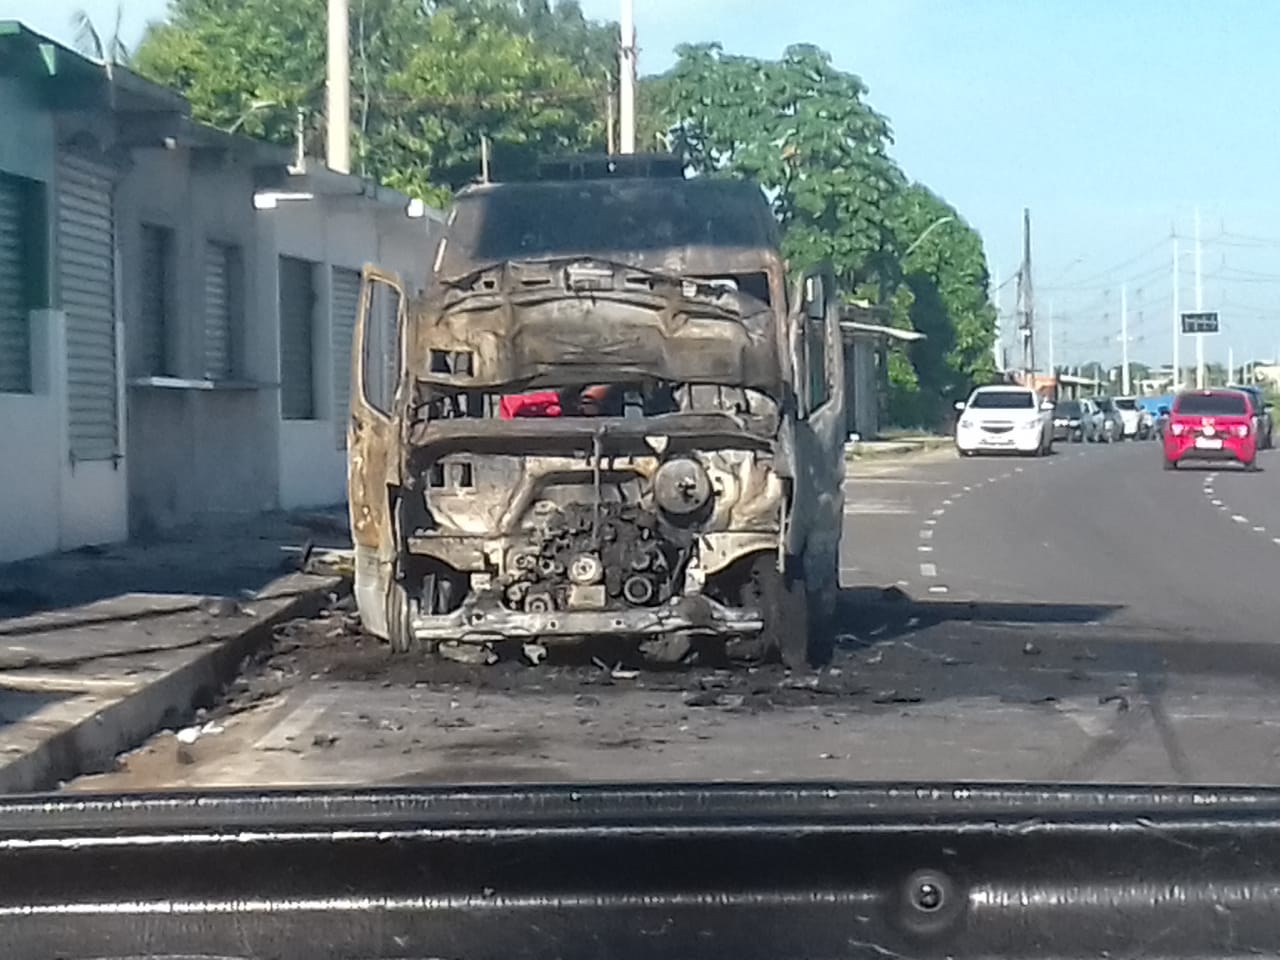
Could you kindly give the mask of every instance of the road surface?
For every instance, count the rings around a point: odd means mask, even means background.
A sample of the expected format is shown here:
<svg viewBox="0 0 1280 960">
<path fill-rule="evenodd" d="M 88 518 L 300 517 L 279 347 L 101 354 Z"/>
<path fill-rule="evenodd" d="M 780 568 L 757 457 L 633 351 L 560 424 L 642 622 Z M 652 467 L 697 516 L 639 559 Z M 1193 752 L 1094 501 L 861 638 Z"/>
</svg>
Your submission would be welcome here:
<svg viewBox="0 0 1280 960">
<path fill-rule="evenodd" d="M 74 781 L 71 789 L 653 779 L 1075 780 L 1125 782 L 1280 783 L 1280 642 L 1274 599 L 1280 552 L 1280 457 L 1264 452 L 1261 473 L 1246 475 L 1228 467 L 1162 472 L 1155 442 L 1105 446 L 1062 444 L 1046 459 L 958 459 L 951 450 L 856 465 L 848 480 L 839 652 L 830 670 L 795 676 L 781 669 L 618 672 L 589 662 L 474 668 L 402 658 L 390 666 L 381 647 L 358 636 L 349 611 L 294 625 L 184 742 L 170 730 L 121 758 L 115 771 Z"/>
</svg>

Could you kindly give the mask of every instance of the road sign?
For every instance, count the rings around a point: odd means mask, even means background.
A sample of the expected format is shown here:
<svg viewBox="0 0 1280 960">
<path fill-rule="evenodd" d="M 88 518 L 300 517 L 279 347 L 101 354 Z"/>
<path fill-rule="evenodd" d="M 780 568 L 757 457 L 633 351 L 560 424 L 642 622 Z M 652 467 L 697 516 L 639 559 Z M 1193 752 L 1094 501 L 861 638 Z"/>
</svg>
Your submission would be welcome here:
<svg viewBox="0 0 1280 960">
<path fill-rule="evenodd" d="M 1181 316 L 1181 326 L 1183 334 L 1219 334 L 1219 320 L 1217 312 L 1183 312 Z"/>
</svg>

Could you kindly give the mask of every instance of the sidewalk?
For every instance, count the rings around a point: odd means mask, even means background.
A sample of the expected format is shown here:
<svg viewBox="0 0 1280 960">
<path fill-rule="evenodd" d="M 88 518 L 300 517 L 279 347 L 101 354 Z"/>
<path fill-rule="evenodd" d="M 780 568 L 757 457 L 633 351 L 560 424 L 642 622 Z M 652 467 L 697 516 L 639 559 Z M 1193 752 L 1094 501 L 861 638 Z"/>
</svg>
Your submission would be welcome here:
<svg viewBox="0 0 1280 960">
<path fill-rule="evenodd" d="M 332 592 L 344 590 L 341 578 L 298 573 L 303 546 L 347 547 L 345 509 L 278 514 L 173 532 L 152 540 L 90 548 L 0 566 L 0 792 L 48 789 L 81 772 L 109 767 L 117 754 L 163 727 L 183 724 L 233 676 L 241 660 L 269 638 L 276 624 L 314 612 Z"/>
<path fill-rule="evenodd" d="M 880 457 L 893 457 L 910 455 L 922 452 L 950 447 L 955 442 L 951 436 L 921 435 L 868 440 L 858 440 L 847 443 L 845 447 L 845 459 L 862 459 Z"/>
</svg>

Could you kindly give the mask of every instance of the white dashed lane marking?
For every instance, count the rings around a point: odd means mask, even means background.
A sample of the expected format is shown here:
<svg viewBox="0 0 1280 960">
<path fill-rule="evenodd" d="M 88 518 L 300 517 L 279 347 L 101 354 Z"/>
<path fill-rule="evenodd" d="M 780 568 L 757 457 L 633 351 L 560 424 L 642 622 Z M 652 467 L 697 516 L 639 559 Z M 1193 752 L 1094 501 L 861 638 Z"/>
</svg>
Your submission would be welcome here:
<svg viewBox="0 0 1280 960">
<path fill-rule="evenodd" d="M 1265 527 L 1261 525 L 1257 525 L 1252 527 L 1252 531 L 1256 533 L 1261 533 L 1265 532 Z"/>
<path fill-rule="evenodd" d="M 1237 514 L 1232 516 L 1232 520 L 1237 523 L 1247 523 L 1248 521 L 1246 517 L 1242 515 Z"/>
<path fill-rule="evenodd" d="M 929 545 L 922 544 L 918 546 L 918 552 L 925 553 L 929 553 L 933 552 L 933 547 Z"/>
<path fill-rule="evenodd" d="M 935 585 L 929 587 L 929 593 L 934 594 L 944 594 L 948 593 L 948 587 L 944 585 Z"/>
<path fill-rule="evenodd" d="M 1213 499 L 1215 500 L 1211 500 L 1211 504 L 1215 506 L 1222 506 L 1222 501 L 1217 499 Z"/>
<path fill-rule="evenodd" d="M 932 539 L 934 531 L 931 529 L 923 529 L 918 532 L 921 539 Z"/>
<path fill-rule="evenodd" d="M 935 564 L 931 563 L 920 563 L 920 572 L 922 576 L 930 578 L 936 577 L 937 573 L 937 568 Z"/>
<path fill-rule="evenodd" d="M 938 508 L 933 511 L 933 516 L 937 517 L 938 516 L 942 516 L 945 512 L 945 508 Z"/>
<path fill-rule="evenodd" d="M 937 524 L 936 518 L 929 518 L 924 521 L 928 526 L 933 526 Z"/>
</svg>

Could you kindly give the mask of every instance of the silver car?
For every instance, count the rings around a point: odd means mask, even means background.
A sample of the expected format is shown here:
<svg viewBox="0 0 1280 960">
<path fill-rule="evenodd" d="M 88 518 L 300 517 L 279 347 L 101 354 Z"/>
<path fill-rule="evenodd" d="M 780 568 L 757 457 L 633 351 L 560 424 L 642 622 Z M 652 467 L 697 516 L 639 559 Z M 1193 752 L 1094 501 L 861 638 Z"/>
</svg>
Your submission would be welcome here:
<svg viewBox="0 0 1280 960">
<path fill-rule="evenodd" d="M 1120 412 L 1111 397 L 1095 396 L 1081 401 L 1087 411 L 1086 420 L 1088 424 L 1086 439 L 1092 442 L 1102 442 L 1109 443 L 1123 439 L 1123 424 Z"/>
</svg>

